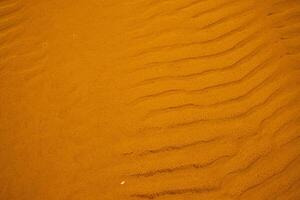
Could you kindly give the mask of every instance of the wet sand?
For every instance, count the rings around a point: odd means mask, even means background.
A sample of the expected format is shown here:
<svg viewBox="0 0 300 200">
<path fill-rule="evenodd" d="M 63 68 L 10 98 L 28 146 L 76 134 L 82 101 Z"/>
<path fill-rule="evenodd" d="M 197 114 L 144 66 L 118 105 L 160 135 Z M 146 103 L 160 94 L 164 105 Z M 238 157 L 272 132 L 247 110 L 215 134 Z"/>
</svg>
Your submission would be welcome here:
<svg viewBox="0 0 300 200">
<path fill-rule="evenodd" d="M 84 0 L 76 1 L 2 0 L 0 7 L 0 200 L 11 200 L 184 200 L 188 199 L 211 200 L 300 200 L 300 101 L 299 97 L 300 31 L 300 0 L 139 0 Z"/>
</svg>

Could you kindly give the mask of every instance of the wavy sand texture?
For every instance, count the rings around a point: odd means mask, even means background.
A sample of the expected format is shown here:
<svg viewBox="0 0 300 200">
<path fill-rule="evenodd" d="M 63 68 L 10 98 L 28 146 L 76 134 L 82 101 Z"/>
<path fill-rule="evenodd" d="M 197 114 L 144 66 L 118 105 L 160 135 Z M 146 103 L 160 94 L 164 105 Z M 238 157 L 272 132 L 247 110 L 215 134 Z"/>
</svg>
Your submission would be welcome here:
<svg viewBox="0 0 300 200">
<path fill-rule="evenodd" d="M 296 0 L 81 0 L 74 1 L 67 0 L 2 0 L 0 7 L 0 200 L 192 200 L 300 200 L 300 86 L 300 1 Z"/>
</svg>

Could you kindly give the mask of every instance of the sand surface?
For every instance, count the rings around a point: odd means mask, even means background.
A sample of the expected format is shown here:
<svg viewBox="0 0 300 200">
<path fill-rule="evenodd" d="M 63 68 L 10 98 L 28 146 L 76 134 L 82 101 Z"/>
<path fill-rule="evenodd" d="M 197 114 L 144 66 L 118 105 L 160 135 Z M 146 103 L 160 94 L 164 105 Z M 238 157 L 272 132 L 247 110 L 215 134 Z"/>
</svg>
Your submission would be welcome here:
<svg viewBox="0 0 300 200">
<path fill-rule="evenodd" d="M 0 0 L 0 200 L 237 200 L 300 200 L 300 195 L 300 75 L 300 0 Z"/>
</svg>

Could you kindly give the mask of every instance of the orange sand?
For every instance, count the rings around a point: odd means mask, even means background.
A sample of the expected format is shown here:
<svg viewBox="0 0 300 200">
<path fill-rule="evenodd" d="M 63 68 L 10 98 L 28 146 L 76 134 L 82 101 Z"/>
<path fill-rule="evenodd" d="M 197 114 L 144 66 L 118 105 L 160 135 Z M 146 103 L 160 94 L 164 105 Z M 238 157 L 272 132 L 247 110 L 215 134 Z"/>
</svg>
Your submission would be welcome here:
<svg viewBox="0 0 300 200">
<path fill-rule="evenodd" d="M 300 200 L 300 101 L 299 97 L 300 31 L 300 1 L 295 0 L 77 0 L 2 0 L 0 7 L 0 200 L 212 200 Z"/>
</svg>

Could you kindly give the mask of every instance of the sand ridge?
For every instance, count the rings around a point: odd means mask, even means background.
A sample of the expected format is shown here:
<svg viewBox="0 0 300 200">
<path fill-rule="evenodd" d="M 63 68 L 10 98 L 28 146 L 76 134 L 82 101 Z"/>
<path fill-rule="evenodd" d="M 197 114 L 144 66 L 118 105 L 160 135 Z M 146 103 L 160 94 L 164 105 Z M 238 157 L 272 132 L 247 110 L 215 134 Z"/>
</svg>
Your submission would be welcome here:
<svg viewBox="0 0 300 200">
<path fill-rule="evenodd" d="M 295 200 L 300 198 L 299 89 L 300 2 L 296 0 L 167 0 L 99 1 L 95 0 L 71 1 L 4 0 L 0 2 L 0 155 L 0 199 L 9 200 L 117 200 L 146 199 L 164 200 L 175 199 L 236 200 Z"/>
</svg>

